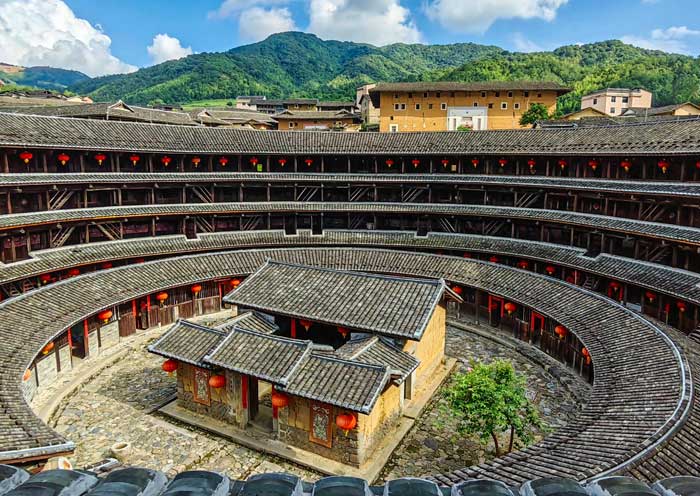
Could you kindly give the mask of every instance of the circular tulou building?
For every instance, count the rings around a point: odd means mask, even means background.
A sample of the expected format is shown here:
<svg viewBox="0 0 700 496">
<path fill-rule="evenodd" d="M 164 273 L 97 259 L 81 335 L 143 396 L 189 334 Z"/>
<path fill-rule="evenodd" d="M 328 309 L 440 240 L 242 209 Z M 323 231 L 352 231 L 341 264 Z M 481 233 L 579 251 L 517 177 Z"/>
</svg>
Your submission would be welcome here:
<svg viewBox="0 0 700 496">
<path fill-rule="evenodd" d="M 178 388 L 193 387 L 192 406 L 224 419 L 232 410 L 219 391 L 235 394 L 236 421 L 246 423 L 252 407 L 246 398 L 258 378 L 272 383 L 273 408 L 283 409 L 303 398 L 314 420 L 328 413 L 328 439 L 313 429 L 309 449 L 335 460 L 333 441 L 358 461 L 375 446 L 370 421 L 378 397 L 387 410 L 394 387 L 402 408 L 414 388 L 433 374 L 445 348 L 431 352 L 428 340 L 444 345 L 444 322 L 456 318 L 507 331 L 525 347 L 541 351 L 591 388 L 574 419 L 522 450 L 474 466 L 446 470 L 436 464 L 430 480 L 446 487 L 472 479 L 492 479 L 512 486 L 548 476 L 588 483 L 612 475 L 627 475 L 649 483 L 672 476 L 700 474 L 700 412 L 696 384 L 700 362 L 700 119 L 564 129 L 419 133 L 271 132 L 103 121 L 0 113 L 0 297 L 0 464 L 25 464 L 71 453 L 75 445 L 43 422 L 28 404 L 33 397 L 91 355 L 154 326 L 186 326 L 190 342 L 155 342 L 149 350 L 168 359 L 167 372 L 178 371 Z M 290 336 L 317 323 L 338 327 L 337 339 L 346 343 L 356 331 L 380 333 L 369 351 L 306 348 L 271 335 L 263 318 L 251 332 L 202 329 L 183 320 L 237 306 L 279 315 Z M 324 311 L 288 309 L 289 289 L 310 284 L 335 288 L 297 296 L 324 307 Z M 377 387 L 347 390 L 317 384 L 322 371 L 329 378 L 342 368 L 342 375 Z M 286 413 L 275 410 L 275 426 L 295 440 L 306 436 Z M 243 364 L 242 353 L 252 348 L 269 350 L 276 363 L 263 367 L 258 356 Z M 357 295 L 343 300 L 341 289 L 347 284 Z M 279 371 L 284 356 L 290 366 Z"/>
</svg>

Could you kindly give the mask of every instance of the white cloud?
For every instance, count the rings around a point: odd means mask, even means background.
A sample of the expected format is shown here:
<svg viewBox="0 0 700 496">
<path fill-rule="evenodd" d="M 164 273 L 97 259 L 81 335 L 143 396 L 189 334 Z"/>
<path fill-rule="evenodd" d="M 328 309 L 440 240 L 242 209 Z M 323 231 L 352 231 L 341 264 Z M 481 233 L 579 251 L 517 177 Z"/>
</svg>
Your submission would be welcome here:
<svg viewBox="0 0 700 496">
<path fill-rule="evenodd" d="M 689 29 L 687 26 L 674 26 L 664 29 L 657 28 L 653 30 L 648 37 L 633 35 L 628 35 L 621 37 L 622 41 L 629 44 L 643 48 L 649 49 L 660 50 L 673 53 L 690 53 L 687 43 L 687 38 L 700 36 L 700 30 Z"/>
<path fill-rule="evenodd" d="M 147 51 L 152 60 L 153 64 L 159 64 L 165 61 L 179 59 L 192 54 L 193 52 L 192 47 L 182 47 L 180 40 L 176 38 L 172 37 L 167 34 L 157 34 L 153 39 L 153 41 L 151 45 L 147 47 Z"/>
<path fill-rule="evenodd" d="M 398 0 L 310 0 L 309 8 L 310 22 L 307 30 L 323 38 L 370 43 L 376 45 L 384 45 L 397 42 L 415 43 L 421 41 L 421 35 L 411 18 L 409 10 L 401 5 Z"/>
<path fill-rule="evenodd" d="M 232 17 L 245 10 L 254 7 L 276 5 L 288 3 L 288 0 L 224 0 L 218 9 L 209 12 L 207 16 L 211 19 Z"/>
<path fill-rule="evenodd" d="M 535 42 L 527 38 L 521 33 L 517 32 L 511 38 L 516 51 L 523 52 L 534 52 L 543 51 L 543 48 Z"/>
<path fill-rule="evenodd" d="M 110 53 L 111 39 L 97 27 L 91 25 L 88 21 L 76 17 L 72 10 L 61 0 L 0 0 L 0 61 L 24 66 L 43 65 L 80 71 L 92 76 L 119 73 L 134 72 L 137 68 L 120 60 Z"/>
<path fill-rule="evenodd" d="M 259 41 L 274 33 L 299 30 L 295 24 L 290 11 L 286 8 L 273 8 L 267 9 L 259 7 L 252 7 L 241 12 L 239 23 L 239 34 L 241 39 L 248 41 Z"/>
<path fill-rule="evenodd" d="M 424 11 L 430 19 L 455 32 L 482 34 L 498 19 L 511 19 L 515 18 L 530 19 L 536 18 L 551 21 L 555 19 L 558 9 L 566 4 L 569 0 L 481 0 L 477 2 L 471 2 L 466 6 L 464 0 L 429 0 L 424 7 Z"/>
</svg>

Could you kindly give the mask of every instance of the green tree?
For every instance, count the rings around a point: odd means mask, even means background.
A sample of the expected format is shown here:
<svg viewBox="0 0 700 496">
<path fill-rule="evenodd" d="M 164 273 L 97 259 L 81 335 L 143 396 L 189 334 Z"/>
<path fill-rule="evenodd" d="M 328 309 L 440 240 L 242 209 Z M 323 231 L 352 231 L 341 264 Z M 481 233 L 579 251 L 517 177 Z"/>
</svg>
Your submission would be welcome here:
<svg viewBox="0 0 700 496">
<path fill-rule="evenodd" d="M 548 109 L 545 105 L 538 103 L 533 103 L 530 107 L 521 117 L 519 122 L 521 126 L 529 125 L 533 124 L 538 121 L 548 119 L 549 117 Z"/>
<path fill-rule="evenodd" d="M 488 364 L 477 363 L 469 372 L 457 374 L 452 383 L 444 392 L 448 409 L 458 420 L 457 430 L 462 434 L 477 435 L 484 444 L 491 438 L 494 442 L 496 457 L 502 453 L 498 435 L 508 432 L 509 436 L 507 452 L 512 452 L 516 436 L 524 445 L 532 442 L 534 429 L 543 427 L 538 412 L 526 395 L 525 378 L 515 372 L 512 363 L 504 360 L 498 360 Z"/>
<path fill-rule="evenodd" d="M 472 131 L 472 128 L 469 126 L 465 125 L 461 125 L 457 127 L 457 131 L 464 132 Z"/>
</svg>

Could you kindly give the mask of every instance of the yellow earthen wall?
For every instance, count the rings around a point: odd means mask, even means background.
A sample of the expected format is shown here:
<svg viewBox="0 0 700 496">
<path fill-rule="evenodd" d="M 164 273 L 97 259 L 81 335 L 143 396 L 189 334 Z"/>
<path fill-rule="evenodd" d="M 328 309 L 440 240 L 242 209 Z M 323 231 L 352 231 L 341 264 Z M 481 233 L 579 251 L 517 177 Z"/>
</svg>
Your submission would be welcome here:
<svg viewBox="0 0 700 496">
<path fill-rule="evenodd" d="M 426 377 L 430 376 L 438 365 L 442 362 L 445 352 L 446 312 L 445 306 L 442 304 L 436 307 L 421 340 L 417 342 L 415 341 L 408 341 L 404 346 L 404 351 L 409 352 L 421 362 L 415 373 L 416 385 L 419 385 Z"/>
</svg>

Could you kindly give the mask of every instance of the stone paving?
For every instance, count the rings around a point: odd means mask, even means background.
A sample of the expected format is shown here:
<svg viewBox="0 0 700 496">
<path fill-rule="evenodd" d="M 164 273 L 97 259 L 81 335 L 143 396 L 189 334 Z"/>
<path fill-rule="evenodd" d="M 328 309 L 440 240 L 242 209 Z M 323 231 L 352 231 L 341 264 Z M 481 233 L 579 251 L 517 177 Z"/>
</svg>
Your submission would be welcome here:
<svg viewBox="0 0 700 496">
<path fill-rule="evenodd" d="M 145 344 L 160 335 L 156 332 L 146 338 L 120 344 L 129 348 L 128 359 L 121 359 L 99 372 L 62 401 L 49 423 L 58 431 L 76 443 L 77 449 L 71 460 L 77 468 L 111 456 L 110 447 L 121 440 L 132 444 L 127 462 L 160 470 L 170 475 L 189 469 L 219 470 L 234 478 L 244 478 L 256 473 L 282 471 L 297 474 L 308 480 L 318 479 L 318 474 L 272 456 L 259 453 L 213 435 L 149 412 L 175 393 L 175 379 L 164 374 L 160 368 L 162 359 L 145 351 Z M 420 476 L 456 469 L 480 462 L 492 456 L 491 447 L 479 444 L 477 440 L 456 438 L 454 426 L 440 408 L 441 399 L 436 395 L 405 439 L 390 459 L 380 477 L 384 479 L 405 476 Z M 451 327 L 448 332 L 448 354 L 459 359 L 458 369 L 464 369 L 472 359 L 487 361 L 499 358 L 513 360 L 517 371 L 528 376 L 528 393 L 534 400 L 547 424 L 552 428 L 564 425 L 577 411 L 576 402 L 571 393 L 541 367 L 509 347 Z M 35 408 L 41 407 L 50 395 L 43 391 L 32 403 Z"/>
</svg>

